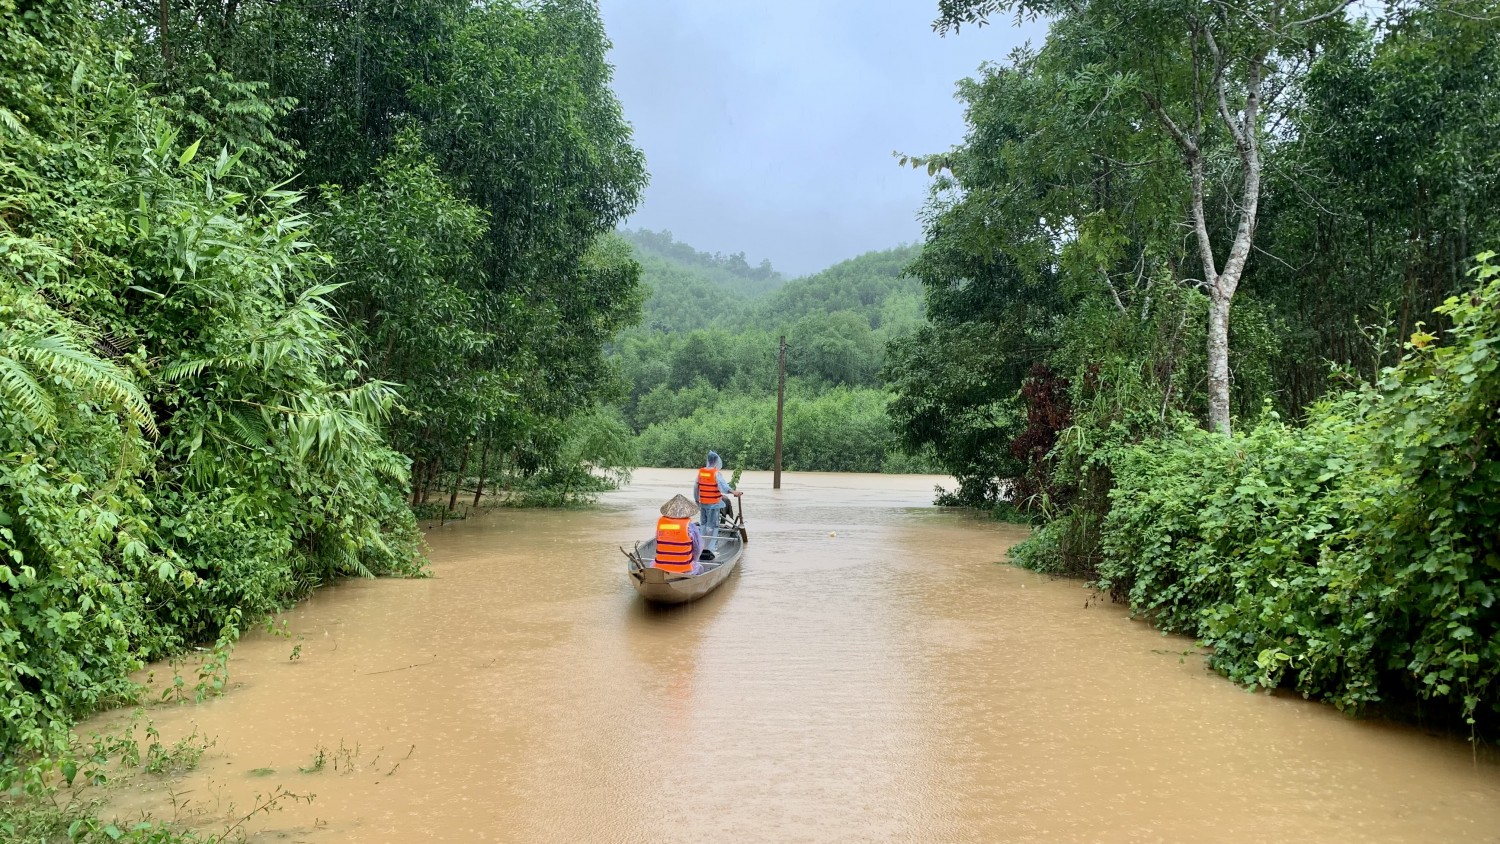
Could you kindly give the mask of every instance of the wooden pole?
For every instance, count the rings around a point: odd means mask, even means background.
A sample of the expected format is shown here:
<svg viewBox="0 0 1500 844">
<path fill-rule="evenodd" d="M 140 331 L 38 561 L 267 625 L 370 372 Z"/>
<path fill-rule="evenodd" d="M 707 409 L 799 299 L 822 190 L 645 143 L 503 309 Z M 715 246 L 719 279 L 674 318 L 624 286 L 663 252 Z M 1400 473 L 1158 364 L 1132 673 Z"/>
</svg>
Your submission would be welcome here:
<svg viewBox="0 0 1500 844">
<path fill-rule="evenodd" d="M 456 503 L 460 485 L 466 473 L 473 441 L 470 439 L 465 445 L 462 455 L 461 462 L 454 480 L 447 509 L 450 511 L 456 510 Z"/>
<path fill-rule="evenodd" d="M 481 462 L 474 500 L 474 508 L 477 509 L 480 505 L 482 495 L 487 477 L 488 459 L 490 451 L 490 446 L 487 440 L 482 453 Z"/>
<path fill-rule="evenodd" d="M 781 486 L 785 381 L 785 369 L 787 346 L 785 334 L 780 337 L 778 363 L 778 387 L 776 421 L 774 444 L 774 469 L 773 488 L 779 490 Z"/>
</svg>

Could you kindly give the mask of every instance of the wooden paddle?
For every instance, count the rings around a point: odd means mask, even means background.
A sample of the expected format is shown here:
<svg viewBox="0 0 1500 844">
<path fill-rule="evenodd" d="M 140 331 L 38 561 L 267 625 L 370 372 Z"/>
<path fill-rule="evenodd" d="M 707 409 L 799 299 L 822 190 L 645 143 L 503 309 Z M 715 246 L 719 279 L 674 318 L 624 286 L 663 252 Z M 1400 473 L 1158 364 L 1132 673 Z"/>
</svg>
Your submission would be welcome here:
<svg viewBox="0 0 1500 844">
<path fill-rule="evenodd" d="M 743 544 L 748 545 L 748 535 L 744 524 L 743 511 L 744 505 L 742 496 L 738 499 L 739 507 L 735 520 L 734 526 L 738 533 Z"/>
</svg>

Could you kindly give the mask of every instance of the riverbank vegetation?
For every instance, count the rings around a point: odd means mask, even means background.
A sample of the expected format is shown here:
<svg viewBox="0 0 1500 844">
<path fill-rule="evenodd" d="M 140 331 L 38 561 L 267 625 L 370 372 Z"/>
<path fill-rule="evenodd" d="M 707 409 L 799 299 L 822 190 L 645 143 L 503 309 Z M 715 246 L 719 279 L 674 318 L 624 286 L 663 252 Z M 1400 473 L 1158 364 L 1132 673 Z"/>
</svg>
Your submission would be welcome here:
<svg viewBox="0 0 1500 844">
<path fill-rule="evenodd" d="M 612 230 L 635 207 L 646 173 L 610 90 L 602 27 L 592 2 L 398 2 L 369 7 L 307 2 L 102 4 L 76 0 L 0 0 L 0 455 L 0 783 L 45 791 L 52 763 L 70 755 L 76 716 L 135 699 L 131 671 L 194 644 L 218 643 L 203 676 L 206 693 L 221 689 L 224 654 L 242 629 L 334 576 L 420 573 L 419 540 L 411 508 L 471 466 L 494 461 L 527 476 L 549 472 L 565 481 L 614 443 L 593 423 L 616 388 L 602 346 L 641 312 L 639 268 Z"/>
<path fill-rule="evenodd" d="M 612 355 L 629 387 L 619 414 L 635 434 L 636 456 L 642 466 L 696 467 L 713 448 L 736 468 L 769 469 L 773 464 L 779 337 L 788 338 L 783 467 L 799 471 L 920 472 L 933 469 L 925 451 L 906 456 L 887 412 L 890 396 L 880 379 L 887 344 L 921 324 L 922 306 L 920 282 L 905 273 L 918 251 L 908 247 L 868 253 L 806 277 L 787 281 L 766 261 L 752 268 L 743 254 L 709 256 L 675 240 L 669 233 L 625 231 L 643 268 L 643 282 L 650 292 L 641 325 L 621 333 Z"/>
<path fill-rule="evenodd" d="M 1358 713 L 1373 704 L 1418 708 L 1426 717 L 1483 732 L 1500 712 L 1500 552 L 1494 529 L 1500 376 L 1493 361 L 1500 301 L 1494 259 L 1478 253 L 1500 243 L 1500 21 L 1485 3 L 1390 4 L 1365 21 L 1337 2 L 1222 4 L 944 1 L 938 27 L 949 32 L 1013 11 L 1054 16 L 1047 40 L 961 84 L 969 128 L 964 144 L 946 153 L 907 158 L 935 175 L 924 250 L 913 269 L 927 288 L 928 324 L 891 348 L 887 371 L 897 395 L 891 409 L 908 448 L 930 448 L 960 483 L 951 500 L 986 507 L 1008 498 L 1041 525 L 1015 557 L 1023 566 L 1090 578 L 1164 629 L 1190 633 L 1212 648 L 1211 664 L 1240 683 L 1292 689 Z"/>
</svg>

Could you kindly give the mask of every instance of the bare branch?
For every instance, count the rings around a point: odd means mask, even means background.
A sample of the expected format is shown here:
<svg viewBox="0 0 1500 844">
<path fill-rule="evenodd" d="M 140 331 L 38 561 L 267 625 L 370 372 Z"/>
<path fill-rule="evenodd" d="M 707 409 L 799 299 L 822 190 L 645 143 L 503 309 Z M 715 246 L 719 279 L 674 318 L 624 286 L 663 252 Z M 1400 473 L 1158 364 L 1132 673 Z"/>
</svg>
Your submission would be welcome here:
<svg viewBox="0 0 1500 844">
<path fill-rule="evenodd" d="M 1291 88 L 1293 80 L 1301 77 L 1304 66 L 1300 59 L 1291 65 L 1297 72 L 1283 70 L 1280 76 L 1280 82 L 1264 95 L 1261 102 L 1263 108 L 1267 110 L 1274 108 L 1275 103 L 1283 93 Z M 1308 64 L 1312 63 L 1310 58 Z"/>
<path fill-rule="evenodd" d="M 1203 112 L 1202 103 L 1203 99 L 1201 73 L 1202 65 L 1198 50 L 1198 39 L 1195 32 L 1189 41 L 1192 58 L 1191 62 L 1193 73 L 1193 101 L 1195 120 L 1195 137 L 1202 138 L 1204 129 Z"/>
<path fill-rule="evenodd" d="M 1162 106 L 1159 100 L 1148 93 L 1142 91 L 1142 97 L 1177 143 L 1180 145 L 1189 159 L 1196 159 L 1199 155 L 1199 150 L 1195 141 L 1191 139 L 1181 130 Z"/>
<path fill-rule="evenodd" d="M 1122 315 L 1127 313 L 1127 309 L 1122 300 L 1116 287 L 1107 272 L 1102 272 L 1103 279 L 1110 293 L 1117 308 Z"/>
<path fill-rule="evenodd" d="M 1192 189 L 1191 204 L 1192 222 L 1199 247 L 1199 251 L 1207 282 L 1216 287 L 1220 278 L 1206 221 L 1204 174 L 1202 156 L 1194 154 L 1189 161 L 1192 179 Z"/>
<path fill-rule="evenodd" d="M 1209 25 L 1203 25 L 1201 29 L 1207 46 L 1213 58 L 1215 70 L 1212 82 L 1220 115 L 1233 138 L 1236 146 L 1243 156 L 1248 143 L 1245 131 L 1229 108 L 1224 77 L 1227 69 L 1220 49 Z M 1246 122 L 1253 127 L 1248 118 Z"/>
<path fill-rule="evenodd" d="M 1102 161 L 1115 166 L 1125 168 L 1136 168 L 1152 166 L 1170 160 L 1165 158 L 1155 158 L 1137 162 L 1122 161 L 1111 157 L 1096 153 L 1095 157 Z"/>
<path fill-rule="evenodd" d="M 1138 255 L 1136 270 L 1136 278 L 1132 290 L 1132 299 L 1139 295 L 1142 302 L 1141 307 L 1140 319 L 1144 322 L 1148 317 L 1152 303 L 1151 288 L 1146 279 L 1146 253 L 1144 249 Z"/>
<path fill-rule="evenodd" d="M 1294 271 L 1298 271 L 1303 268 L 1294 266 L 1280 257 L 1268 251 L 1257 245 L 1252 245 L 1253 251 L 1266 256 Z"/>
<path fill-rule="evenodd" d="M 1416 5 L 1441 13 L 1472 21 L 1489 22 L 1500 20 L 1500 15 L 1486 15 L 1474 14 L 1460 11 L 1449 4 L 1442 2 L 1418 2 Z"/>
<path fill-rule="evenodd" d="M 1183 330 L 1186 324 L 1189 311 L 1186 307 L 1182 307 L 1178 324 L 1174 331 L 1167 347 L 1168 361 L 1168 368 L 1166 374 L 1166 383 L 1160 417 L 1164 422 L 1172 397 L 1172 386 L 1171 375 L 1175 369 L 1176 349 Z"/>
<path fill-rule="evenodd" d="M 1319 179 L 1326 184 L 1329 180 L 1304 169 L 1293 176 L 1288 168 L 1273 159 L 1272 167 L 1276 172 L 1287 176 L 1286 183 L 1290 185 L 1297 195 L 1309 204 L 1316 208 L 1319 213 L 1336 218 L 1355 219 L 1357 215 L 1344 211 L 1335 210 L 1326 205 L 1304 185 L 1304 181 L 1311 179 Z"/>
<path fill-rule="evenodd" d="M 1340 0 L 1335 7 L 1323 13 L 1298 21 L 1291 23 L 1289 27 L 1299 27 L 1306 26 L 1340 15 L 1349 7 L 1355 4 L 1359 0 Z"/>
<path fill-rule="evenodd" d="M 1272 28 L 1264 17 L 1260 15 L 1250 3 L 1239 4 L 1227 2 L 1223 0 L 1215 0 L 1210 5 L 1218 9 L 1221 20 L 1237 20 L 1248 19 L 1261 29 L 1268 31 Z"/>
</svg>

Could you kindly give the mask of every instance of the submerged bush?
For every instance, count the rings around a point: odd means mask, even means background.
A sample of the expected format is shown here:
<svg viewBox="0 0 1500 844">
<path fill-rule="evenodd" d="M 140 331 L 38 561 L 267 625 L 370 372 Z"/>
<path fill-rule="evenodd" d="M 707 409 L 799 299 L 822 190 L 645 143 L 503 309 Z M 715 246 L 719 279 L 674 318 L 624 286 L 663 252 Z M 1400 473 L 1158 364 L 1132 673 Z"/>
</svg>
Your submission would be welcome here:
<svg viewBox="0 0 1500 844">
<path fill-rule="evenodd" d="M 789 390 L 784 413 L 783 466 L 789 471 L 926 473 L 934 470 L 927 455 L 907 456 L 902 453 L 886 409 L 890 396 L 885 391 L 863 388 L 836 387 L 820 393 L 799 389 Z M 717 450 L 729 465 L 750 469 L 771 469 L 773 464 L 776 399 L 775 394 L 758 396 L 725 395 L 685 416 L 652 424 L 637 437 L 638 456 L 643 466 L 688 467 L 700 465 L 709 450 Z"/>
<path fill-rule="evenodd" d="M 1426 699 L 1473 724 L 1500 709 L 1495 681 L 1500 672 L 1500 532 L 1500 374 L 1495 345 L 1500 339 L 1500 270 L 1486 254 L 1478 271 L 1479 289 L 1443 304 L 1438 313 L 1452 323 L 1446 342 L 1419 330 L 1401 364 L 1383 372 L 1377 384 L 1316 406 L 1300 430 L 1272 418 L 1231 439 L 1192 429 L 1162 441 L 1116 450 L 1111 456 L 1114 486 L 1103 530 L 1099 583 L 1165 629 L 1193 634 L 1213 649 L 1211 664 L 1240 683 L 1288 687 L 1357 712 L 1369 703 Z"/>
</svg>

